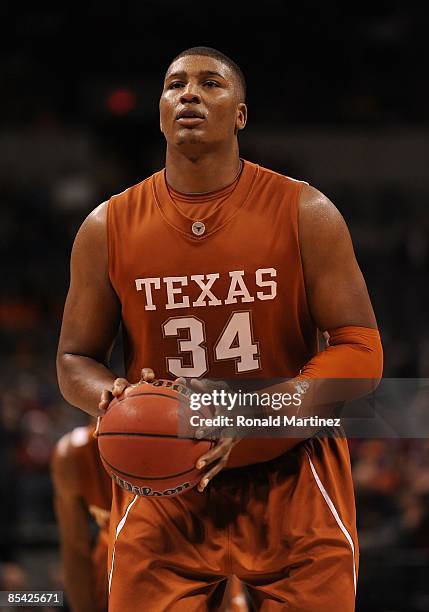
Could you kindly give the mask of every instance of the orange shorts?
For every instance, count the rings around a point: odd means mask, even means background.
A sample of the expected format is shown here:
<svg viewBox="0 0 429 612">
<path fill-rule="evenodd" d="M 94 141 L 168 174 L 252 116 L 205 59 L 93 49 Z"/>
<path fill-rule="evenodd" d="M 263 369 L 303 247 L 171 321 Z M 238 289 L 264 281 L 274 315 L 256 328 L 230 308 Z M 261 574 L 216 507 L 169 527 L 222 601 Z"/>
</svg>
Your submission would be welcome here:
<svg viewBox="0 0 429 612">
<path fill-rule="evenodd" d="M 136 497 L 114 487 L 109 552 L 109 612 L 134 612 L 142 609 L 146 612 L 198 612 L 220 609 L 228 577 L 234 574 L 243 582 L 254 609 L 268 611 L 287 610 L 291 612 L 352 612 L 355 608 L 358 549 L 355 521 L 355 508 L 347 441 L 339 438 L 312 438 L 275 460 L 242 468 L 226 470 L 217 475 L 202 495 L 194 489 L 178 497 L 161 499 Z"/>
</svg>

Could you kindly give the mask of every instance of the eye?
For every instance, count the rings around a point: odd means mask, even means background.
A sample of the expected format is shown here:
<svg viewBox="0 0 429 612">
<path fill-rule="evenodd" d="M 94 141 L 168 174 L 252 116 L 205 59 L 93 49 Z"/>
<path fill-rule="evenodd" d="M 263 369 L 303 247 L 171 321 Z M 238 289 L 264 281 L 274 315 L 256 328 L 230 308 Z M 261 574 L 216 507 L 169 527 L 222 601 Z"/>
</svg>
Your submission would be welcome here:
<svg viewBox="0 0 429 612">
<path fill-rule="evenodd" d="M 215 81 L 211 80 L 204 82 L 204 85 L 208 86 L 210 88 L 219 87 L 219 84 Z"/>
<path fill-rule="evenodd" d="M 184 84 L 182 82 L 178 81 L 173 81 L 175 82 L 170 83 L 168 87 L 168 89 L 174 89 L 178 88 L 183 87 Z"/>
</svg>

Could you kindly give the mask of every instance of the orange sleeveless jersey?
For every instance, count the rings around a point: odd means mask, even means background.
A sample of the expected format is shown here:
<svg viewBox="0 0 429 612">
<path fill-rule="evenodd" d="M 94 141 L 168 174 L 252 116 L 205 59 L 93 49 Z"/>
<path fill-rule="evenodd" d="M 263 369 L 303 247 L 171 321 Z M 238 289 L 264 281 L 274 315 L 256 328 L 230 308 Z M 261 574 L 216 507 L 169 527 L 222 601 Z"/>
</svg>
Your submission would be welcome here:
<svg viewBox="0 0 429 612">
<path fill-rule="evenodd" d="M 298 238 L 298 199 L 304 184 L 246 161 L 236 188 L 217 208 L 201 209 L 202 219 L 189 218 L 172 202 L 163 171 L 111 198 L 108 209 L 109 276 L 121 302 L 127 377 L 132 382 L 139 380 L 141 367 L 152 367 L 158 377 L 252 378 L 293 377 L 317 353 L 317 332 L 307 304 Z M 261 574 L 275 572 L 261 588 L 280 601 L 301 600 L 295 609 L 303 609 L 301 597 L 307 602 L 305 609 L 332 610 L 336 602 L 344 611 L 354 608 L 358 554 L 353 490 L 347 440 L 323 436 L 309 440 L 283 458 L 254 467 L 225 470 L 212 480 L 210 491 L 199 494 L 194 489 L 176 498 L 140 498 L 114 485 L 109 553 L 110 610 L 134 610 L 136 597 L 154 599 L 154 610 L 174 609 L 172 602 L 182 601 L 184 609 L 195 609 L 180 571 L 176 577 L 173 567 L 195 571 L 194 589 L 200 588 L 202 558 L 209 576 L 204 587 L 208 593 L 211 582 L 233 573 L 257 590 Z M 228 468 L 274 459 L 291 446 L 289 439 L 242 440 L 232 451 Z M 226 528 L 220 529 L 216 522 L 231 486 L 247 510 L 228 517 Z M 280 567 L 308 568 L 306 587 L 300 582 L 278 581 Z M 323 606 L 318 607 L 319 581 L 326 587 L 326 572 L 335 577 L 337 587 L 326 592 Z M 287 519 L 281 536 L 278 517 L 286 510 Z M 205 535 L 200 544 L 200 528 Z M 283 468 L 289 476 L 279 475 Z"/>
<path fill-rule="evenodd" d="M 227 199 L 206 218 L 201 219 L 205 232 L 198 236 L 193 233 L 194 220 L 184 215 L 171 198 L 163 170 L 110 199 L 108 210 L 108 243 L 110 280 L 121 302 L 127 377 L 132 382 L 139 380 L 141 367 L 152 367 L 159 378 L 191 377 L 228 378 L 248 378 L 293 377 L 317 351 L 317 331 L 310 316 L 306 298 L 298 237 L 298 199 L 303 183 L 245 161 L 237 186 Z M 232 451 L 229 467 L 252 462 L 254 444 L 258 445 L 258 461 L 272 459 L 291 445 L 288 439 L 245 440 Z"/>
<path fill-rule="evenodd" d="M 96 594 L 97 610 L 107 610 L 107 563 L 109 523 L 106 512 L 110 513 L 112 497 L 112 482 L 102 465 L 99 455 L 97 441 L 93 436 L 94 426 L 76 429 L 71 433 L 70 460 L 74 467 L 76 476 L 76 488 L 83 500 L 88 510 L 99 526 L 98 537 L 92 552 L 92 558 L 94 570 L 94 587 Z"/>
</svg>

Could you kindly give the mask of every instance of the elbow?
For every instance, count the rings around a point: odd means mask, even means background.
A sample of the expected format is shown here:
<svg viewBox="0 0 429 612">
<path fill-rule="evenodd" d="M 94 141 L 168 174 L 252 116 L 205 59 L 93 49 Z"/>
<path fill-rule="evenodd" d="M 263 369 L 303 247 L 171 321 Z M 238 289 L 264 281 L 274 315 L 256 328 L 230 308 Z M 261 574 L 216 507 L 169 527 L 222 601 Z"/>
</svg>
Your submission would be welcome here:
<svg viewBox="0 0 429 612">
<path fill-rule="evenodd" d="M 373 346 L 369 351 L 367 346 L 361 346 L 355 354 L 352 376 L 350 378 L 350 386 L 355 392 L 355 398 L 370 395 L 374 393 L 378 387 L 382 379 L 383 367 L 383 354 L 382 347 L 380 342 L 379 346 Z"/>
<path fill-rule="evenodd" d="M 61 350 L 58 350 L 56 358 L 56 365 L 57 379 L 58 385 L 60 392 L 64 399 L 70 403 L 69 390 L 69 382 L 70 374 L 69 361 L 70 355 Z"/>
<path fill-rule="evenodd" d="M 381 380 L 383 371 L 383 349 L 380 336 L 378 329 L 359 327 L 347 327 L 343 328 L 339 328 L 330 332 L 330 346 L 326 351 L 334 350 L 335 354 L 334 361 L 334 366 L 348 378 L 355 379 L 359 378 L 366 381 L 364 386 L 368 387 L 368 392 L 373 392 L 378 386 Z"/>
<path fill-rule="evenodd" d="M 371 388 L 370 392 L 374 392 L 379 385 L 382 379 L 384 360 L 382 343 L 379 336 L 377 340 L 371 348 L 368 354 L 368 359 L 367 370 L 371 373 L 370 380 L 370 384 Z"/>
<path fill-rule="evenodd" d="M 356 379 L 360 379 L 360 384 L 365 395 L 374 393 L 382 380 L 383 366 L 383 351 L 381 341 L 379 340 L 373 343 L 371 347 L 364 345 L 353 347 L 355 353 L 351 376 L 351 380 Z"/>
</svg>

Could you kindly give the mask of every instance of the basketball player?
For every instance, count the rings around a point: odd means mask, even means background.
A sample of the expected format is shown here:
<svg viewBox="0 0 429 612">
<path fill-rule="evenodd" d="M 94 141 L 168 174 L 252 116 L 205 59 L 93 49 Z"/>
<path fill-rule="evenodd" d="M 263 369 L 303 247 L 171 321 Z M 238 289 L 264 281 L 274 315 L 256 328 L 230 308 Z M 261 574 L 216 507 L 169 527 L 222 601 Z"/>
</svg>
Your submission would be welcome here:
<svg viewBox="0 0 429 612">
<path fill-rule="evenodd" d="M 237 135 L 246 126 L 245 81 L 240 68 L 222 53 L 203 47 L 183 51 L 168 67 L 160 102 L 160 124 L 167 143 L 166 168 L 97 207 L 86 219 L 76 237 L 71 260 L 71 283 L 66 303 L 58 354 L 58 373 L 61 392 L 69 402 L 94 415 L 102 415 L 112 398 L 139 379 L 142 366 L 148 366 L 161 378 L 209 379 L 290 377 L 285 389 L 300 375 L 311 383 L 329 378 L 380 379 L 382 367 L 382 351 L 374 314 L 343 218 L 332 203 L 313 187 L 240 159 Z M 266 611 L 323 612 L 354 610 L 358 563 L 354 499 L 347 442 L 341 437 L 316 435 L 291 447 L 291 438 L 264 440 L 222 439 L 198 464 L 202 475 L 199 487 L 174 498 L 142 498 L 114 486 L 109 551 L 109 609 L 114 612 L 136 610 L 187 612 L 217 609 L 229 575 L 235 575 L 245 583 L 255 609 Z M 127 379 L 117 379 L 107 364 L 120 319 L 124 330 Z M 329 331 L 329 347 L 319 353 L 317 349 L 317 328 Z M 269 93 L 275 85 L 263 78 L 260 85 Z"/>
<path fill-rule="evenodd" d="M 69 603 L 73 612 L 106 612 L 108 595 L 107 572 L 108 534 L 111 502 L 111 480 L 101 463 L 96 440 L 93 436 L 95 425 L 77 428 L 63 436 L 56 445 L 51 465 L 55 508 L 58 522 L 63 563 L 65 585 Z M 89 521 L 90 514 L 95 520 L 99 529 L 95 545 L 92 544 Z"/>
</svg>

